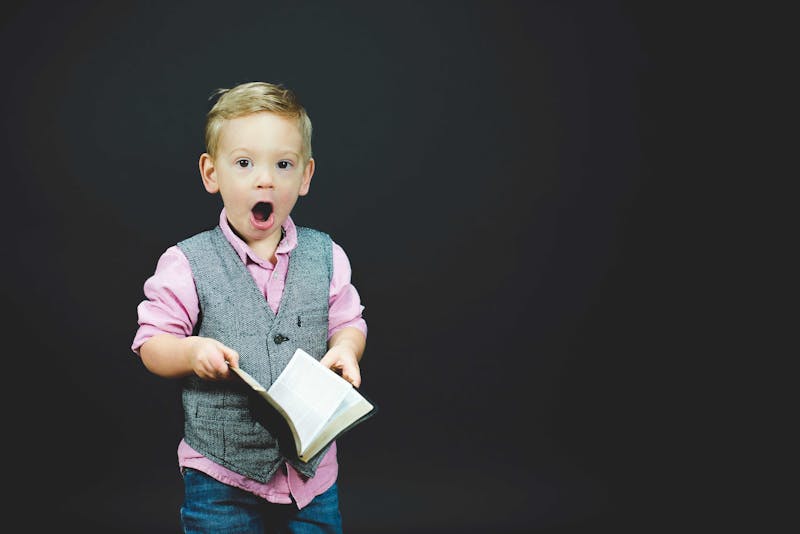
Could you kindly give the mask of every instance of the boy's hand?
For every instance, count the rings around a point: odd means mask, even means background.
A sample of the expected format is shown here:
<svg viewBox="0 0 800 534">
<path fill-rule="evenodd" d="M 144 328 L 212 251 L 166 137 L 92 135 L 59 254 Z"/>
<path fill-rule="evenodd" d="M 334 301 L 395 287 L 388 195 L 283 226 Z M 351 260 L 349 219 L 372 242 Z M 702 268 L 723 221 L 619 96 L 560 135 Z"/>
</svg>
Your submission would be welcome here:
<svg viewBox="0 0 800 534">
<path fill-rule="evenodd" d="M 360 386 L 361 380 L 360 369 L 356 355 L 352 348 L 343 344 L 341 345 L 335 345 L 331 347 L 320 361 L 320 363 L 341 375 L 344 379 L 351 383 L 356 388 Z"/>
<path fill-rule="evenodd" d="M 203 337 L 194 336 L 186 339 L 191 344 L 188 352 L 189 362 L 193 372 L 201 379 L 210 380 L 221 380 L 230 378 L 229 364 L 234 367 L 238 366 L 239 353 L 214 339 Z"/>
</svg>

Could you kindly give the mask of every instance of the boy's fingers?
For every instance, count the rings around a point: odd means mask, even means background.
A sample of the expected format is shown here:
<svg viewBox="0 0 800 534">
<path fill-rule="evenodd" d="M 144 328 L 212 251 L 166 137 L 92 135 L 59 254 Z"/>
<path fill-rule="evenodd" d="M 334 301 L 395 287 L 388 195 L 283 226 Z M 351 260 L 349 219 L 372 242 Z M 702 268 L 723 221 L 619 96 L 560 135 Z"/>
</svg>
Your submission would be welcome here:
<svg viewBox="0 0 800 534">
<path fill-rule="evenodd" d="M 344 377 L 352 386 L 356 388 L 360 387 L 360 377 L 356 376 L 352 376 L 346 375 Z"/>
<path fill-rule="evenodd" d="M 335 358 L 329 354 L 326 354 L 320 361 L 321 364 L 326 367 L 331 368 L 332 368 L 333 363 L 335 363 Z"/>
<path fill-rule="evenodd" d="M 225 359 L 228 365 L 232 367 L 238 367 L 239 357 L 238 353 L 231 349 L 225 354 Z"/>
<path fill-rule="evenodd" d="M 360 374 L 360 370 L 355 366 L 347 366 L 342 369 L 342 377 L 352 384 L 356 388 L 360 386 L 361 379 Z"/>
<path fill-rule="evenodd" d="M 224 365 L 226 373 L 227 373 L 228 366 L 238 367 L 238 363 L 239 357 L 238 353 L 234 350 L 221 343 L 218 343 L 218 346 L 223 355 Z"/>
</svg>

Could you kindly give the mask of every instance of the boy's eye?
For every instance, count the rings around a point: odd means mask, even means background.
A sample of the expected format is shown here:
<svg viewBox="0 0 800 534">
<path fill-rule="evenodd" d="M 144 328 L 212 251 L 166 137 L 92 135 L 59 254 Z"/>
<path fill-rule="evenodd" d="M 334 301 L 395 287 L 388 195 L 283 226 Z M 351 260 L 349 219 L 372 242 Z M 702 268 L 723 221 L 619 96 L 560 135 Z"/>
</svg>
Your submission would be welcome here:
<svg viewBox="0 0 800 534">
<path fill-rule="evenodd" d="M 247 159 L 239 159 L 234 163 L 238 166 L 242 168 L 247 168 L 251 166 L 251 162 Z"/>
<path fill-rule="evenodd" d="M 282 169 L 286 169 L 292 166 L 292 164 L 290 161 L 282 160 L 277 163 L 278 168 Z"/>
</svg>

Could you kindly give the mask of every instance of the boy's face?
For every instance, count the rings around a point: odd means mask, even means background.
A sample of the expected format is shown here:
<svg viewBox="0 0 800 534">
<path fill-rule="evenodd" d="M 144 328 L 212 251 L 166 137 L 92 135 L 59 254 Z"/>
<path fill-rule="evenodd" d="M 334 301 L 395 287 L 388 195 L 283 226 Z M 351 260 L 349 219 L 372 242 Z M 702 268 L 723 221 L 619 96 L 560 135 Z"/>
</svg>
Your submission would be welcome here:
<svg viewBox="0 0 800 534">
<path fill-rule="evenodd" d="M 200 159 L 200 169 L 207 192 L 221 194 L 229 223 L 240 237 L 253 248 L 260 244 L 276 246 L 280 238 L 280 228 L 291 212 L 298 198 L 307 194 L 314 169 L 313 158 L 306 161 L 302 154 L 302 137 L 296 121 L 268 112 L 261 112 L 225 121 L 221 128 L 216 157 L 204 153 Z"/>
</svg>

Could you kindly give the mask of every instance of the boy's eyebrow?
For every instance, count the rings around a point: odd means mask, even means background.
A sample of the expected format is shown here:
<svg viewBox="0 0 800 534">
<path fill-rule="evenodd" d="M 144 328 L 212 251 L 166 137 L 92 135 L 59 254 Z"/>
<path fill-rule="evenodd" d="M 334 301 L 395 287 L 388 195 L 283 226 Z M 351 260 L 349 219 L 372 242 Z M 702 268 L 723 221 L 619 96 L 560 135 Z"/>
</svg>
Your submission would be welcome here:
<svg viewBox="0 0 800 534">
<path fill-rule="evenodd" d="M 294 149 L 288 148 L 269 150 L 272 154 L 291 154 L 299 157 L 300 153 L 295 151 Z M 254 150 L 250 148 L 246 147 L 235 147 L 229 152 L 234 153 L 238 151 L 250 153 L 253 152 L 258 152 L 258 150 Z"/>
</svg>

